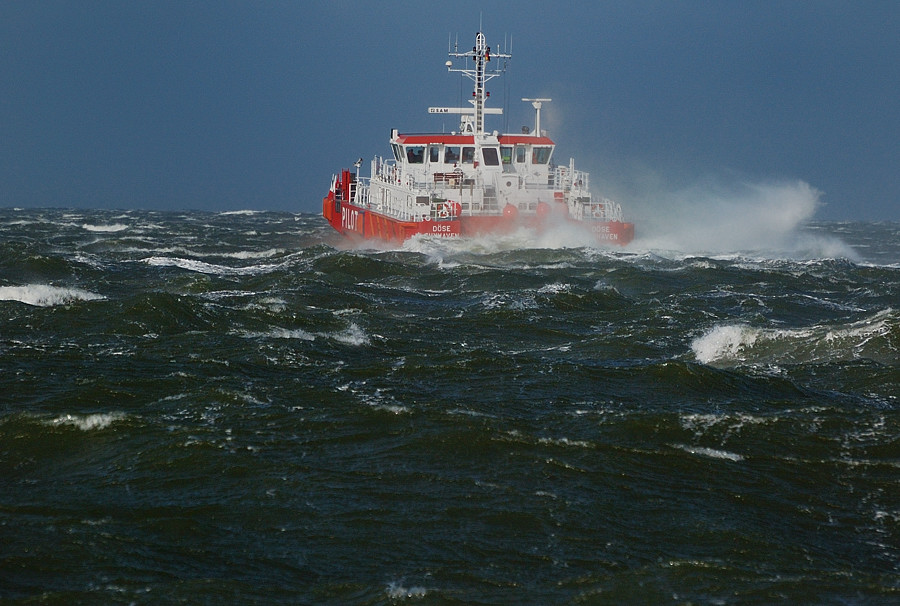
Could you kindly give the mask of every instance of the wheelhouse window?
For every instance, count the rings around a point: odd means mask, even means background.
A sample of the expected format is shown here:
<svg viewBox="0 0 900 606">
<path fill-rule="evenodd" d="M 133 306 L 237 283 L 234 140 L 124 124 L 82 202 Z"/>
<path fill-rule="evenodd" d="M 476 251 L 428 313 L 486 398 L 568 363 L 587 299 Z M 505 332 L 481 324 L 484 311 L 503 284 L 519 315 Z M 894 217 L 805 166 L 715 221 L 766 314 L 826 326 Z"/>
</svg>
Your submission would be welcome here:
<svg viewBox="0 0 900 606">
<path fill-rule="evenodd" d="M 475 148 L 473 147 L 462 147 L 462 162 L 470 164 L 474 162 Z"/>
<path fill-rule="evenodd" d="M 424 161 L 424 146 L 408 146 L 406 149 L 406 153 L 407 161 L 411 164 L 422 164 Z"/>
<path fill-rule="evenodd" d="M 460 154 L 460 147 L 456 146 L 446 146 L 445 149 L 445 160 L 444 160 L 446 164 L 455 164 L 459 162 Z"/>
<path fill-rule="evenodd" d="M 548 164 L 552 150 L 552 147 L 542 146 L 537 146 L 533 148 L 532 157 L 532 164 Z"/>
<path fill-rule="evenodd" d="M 491 147 L 483 147 L 482 150 L 482 156 L 483 156 L 485 165 L 490 166 L 495 166 L 499 165 L 499 161 L 498 152 L 497 148 Z"/>
<path fill-rule="evenodd" d="M 516 152 L 516 163 L 525 163 L 526 159 L 526 148 L 523 146 L 516 146 L 515 150 Z"/>
<path fill-rule="evenodd" d="M 512 163 L 512 158 L 513 148 L 510 146 L 501 146 L 500 151 L 501 159 L 503 164 L 507 165 Z"/>
<path fill-rule="evenodd" d="M 440 147 L 432 144 L 429 148 L 429 161 L 432 163 L 438 163 L 440 160 Z"/>
<path fill-rule="evenodd" d="M 400 146 L 398 144 L 392 143 L 391 146 L 393 151 L 394 157 L 397 162 L 401 162 L 402 160 L 402 155 Z"/>
</svg>

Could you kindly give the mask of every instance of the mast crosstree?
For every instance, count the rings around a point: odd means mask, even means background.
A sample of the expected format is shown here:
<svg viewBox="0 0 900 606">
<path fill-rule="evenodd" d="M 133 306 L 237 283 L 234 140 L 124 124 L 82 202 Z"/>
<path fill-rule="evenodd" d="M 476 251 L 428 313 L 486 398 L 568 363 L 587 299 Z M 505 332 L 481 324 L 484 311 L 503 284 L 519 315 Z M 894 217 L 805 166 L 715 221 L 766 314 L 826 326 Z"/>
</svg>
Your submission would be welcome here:
<svg viewBox="0 0 900 606">
<path fill-rule="evenodd" d="M 463 74 L 474 82 L 473 98 L 472 102 L 474 106 L 473 110 L 460 109 L 458 113 L 466 113 L 471 110 L 474 114 L 474 135 L 484 135 L 484 113 L 498 114 L 502 113 L 502 109 L 485 110 L 485 101 L 489 94 L 485 88 L 486 82 L 505 73 L 505 64 L 493 70 L 488 69 L 486 64 L 490 62 L 492 57 L 497 58 L 511 58 L 511 54 L 491 51 L 482 32 L 478 32 L 472 51 L 458 52 L 458 49 L 448 53 L 449 57 L 470 59 L 474 59 L 474 68 L 456 68 L 450 59 L 446 64 L 449 72 L 457 72 Z M 457 113 L 449 111 L 445 113 Z"/>
</svg>

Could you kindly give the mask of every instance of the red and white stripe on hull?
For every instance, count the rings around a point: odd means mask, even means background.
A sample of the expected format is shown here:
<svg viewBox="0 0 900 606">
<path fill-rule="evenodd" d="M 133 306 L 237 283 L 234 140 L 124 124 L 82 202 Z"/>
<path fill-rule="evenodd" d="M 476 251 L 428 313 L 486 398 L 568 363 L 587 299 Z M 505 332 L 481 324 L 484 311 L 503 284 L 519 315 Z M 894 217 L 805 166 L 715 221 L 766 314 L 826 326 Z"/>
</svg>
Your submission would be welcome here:
<svg viewBox="0 0 900 606">
<path fill-rule="evenodd" d="M 334 199 L 331 195 L 323 199 L 323 214 L 333 228 L 345 235 L 357 239 L 374 239 L 388 242 L 401 243 L 417 234 L 432 235 L 442 237 L 459 237 L 462 231 L 459 218 L 444 220 L 405 221 L 390 217 L 374 211 L 346 203 L 336 207 Z"/>
<path fill-rule="evenodd" d="M 445 237 L 475 236 L 508 233 L 520 227 L 528 227 L 540 230 L 547 227 L 547 215 L 536 214 L 523 217 L 513 213 L 494 215 L 451 217 L 445 220 L 402 221 L 368 209 L 361 208 L 349 203 L 335 204 L 334 191 L 323 199 L 323 215 L 335 229 L 346 236 L 360 240 L 375 239 L 399 244 L 417 234 Z M 634 239 L 634 223 L 613 221 L 599 222 L 574 222 L 589 228 L 601 243 L 625 245 Z"/>
</svg>

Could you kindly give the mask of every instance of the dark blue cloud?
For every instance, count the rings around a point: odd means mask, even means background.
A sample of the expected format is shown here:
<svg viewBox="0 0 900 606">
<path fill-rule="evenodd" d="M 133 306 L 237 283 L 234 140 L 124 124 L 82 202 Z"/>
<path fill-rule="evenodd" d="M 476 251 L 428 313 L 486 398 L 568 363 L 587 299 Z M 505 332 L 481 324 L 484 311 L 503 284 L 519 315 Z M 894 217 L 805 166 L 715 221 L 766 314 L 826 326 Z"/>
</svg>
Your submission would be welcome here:
<svg viewBox="0 0 900 606">
<path fill-rule="evenodd" d="M 711 176 L 755 181 L 800 179 L 823 191 L 822 219 L 900 219 L 898 160 L 900 57 L 900 4 L 881 2 L 583 2 L 556 8 L 542 2 L 465 2 L 447 4 L 335 2 L 34 2 L 0 4 L 0 183 L 0 205 L 80 206 L 220 209 L 259 208 L 315 212 L 332 173 L 358 158 L 386 153 L 390 128 L 412 131 L 454 128 L 425 113 L 426 106 L 456 104 L 460 96 L 460 84 L 443 69 L 449 33 L 467 47 L 480 24 L 495 46 L 511 38 L 514 56 L 506 79 L 492 82 L 495 103 L 506 105 L 511 130 L 531 121 L 531 109 L 517 99 L 537 95 L 553 97 L 546 119 L 565 156 L 575 155 L 578 164 L 624 196 L 641 194 L 639 174 L 652 173 L 659 187 L 677 188 Z"/>
</svg>

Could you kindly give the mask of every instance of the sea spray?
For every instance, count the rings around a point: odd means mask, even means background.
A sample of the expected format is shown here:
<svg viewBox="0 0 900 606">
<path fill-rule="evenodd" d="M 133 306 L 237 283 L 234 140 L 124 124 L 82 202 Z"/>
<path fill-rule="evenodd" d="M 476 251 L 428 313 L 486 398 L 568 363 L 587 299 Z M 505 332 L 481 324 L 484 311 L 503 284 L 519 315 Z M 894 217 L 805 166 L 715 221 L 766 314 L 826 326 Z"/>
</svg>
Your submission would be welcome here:
<svg viewBox="0 0 900 606">
<path fill-rule="evenodd" d="M 638 247 L 706 254 L 713 253 L 749 251 L 770 251 L 778 255 L 796 249 L 800 228 L 814 216 L 821 193 L 802 181 L 787 183 L 742 183 L 728 187 L 706 183 L 675 192 L 657 192 L 646 210 L 647 214 L 637 223 L 641 226 Z"/>
</svg>

